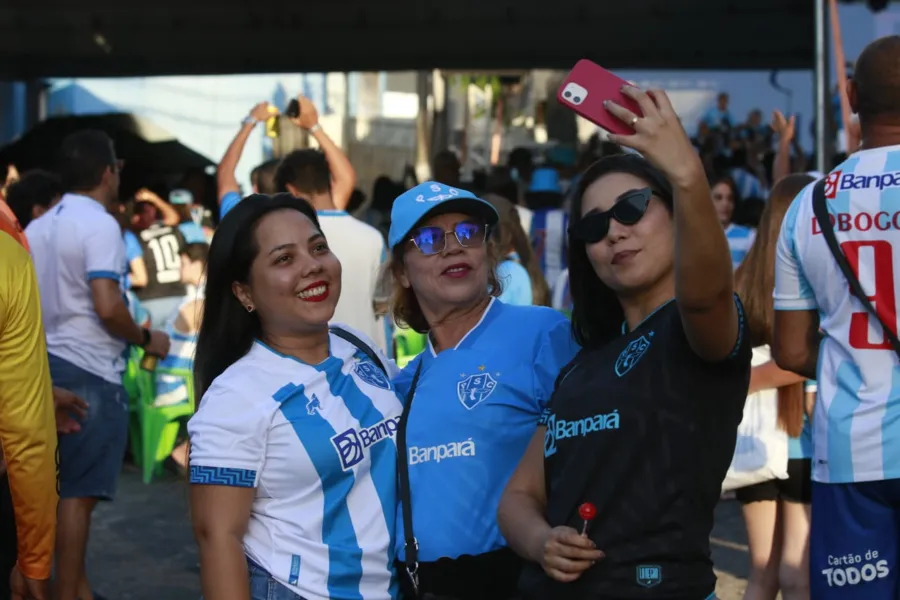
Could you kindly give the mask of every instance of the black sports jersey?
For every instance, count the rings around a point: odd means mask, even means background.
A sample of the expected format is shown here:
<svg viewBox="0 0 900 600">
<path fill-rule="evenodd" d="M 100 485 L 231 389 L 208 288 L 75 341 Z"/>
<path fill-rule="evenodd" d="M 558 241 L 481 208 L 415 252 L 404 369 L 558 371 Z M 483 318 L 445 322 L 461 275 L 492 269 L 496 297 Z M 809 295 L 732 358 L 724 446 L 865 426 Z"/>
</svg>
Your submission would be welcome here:
<svg viewBox="0 0 900 600">
<path fill-rule="evenodd" d="M 749 383 L 751 348 L 739 300 L 740 334 L 731 357 L 717 364 L 700 360 L 687 341 L 675 300 L 660 307 L 634 330 L 598 349 L 581 351 L 562 375 L 541 423 L 546 427 L 544 461 L 548 503 L 546 519 L 551 526 L 568 525 L 581 532 L 584 523 L 577 510 L 582 503 L 591 502 L 596 508 L 596 518 L 589 524 L 588 535 L 607 556 L 569 585 L 550 580 L 538 565 L 529 565 L 521 580 L 525 599 L 657 599 L 702 600 L 714 591 L 716 581 L 710 557 L 709 537 L 723 478 L 731 462 Z"/>
<path fill-rule="evenodd" d="M 187 287 L 181 282 L 181 253 L 185 250 L 186 243 L 182 233 L 178 228 L 157 223 L 140 232 L 139 237 L 147 272 L 147 285 L 134 291 L 140 300 L 147 300 L 159 298 L 185 296 Z"/>
</svg>

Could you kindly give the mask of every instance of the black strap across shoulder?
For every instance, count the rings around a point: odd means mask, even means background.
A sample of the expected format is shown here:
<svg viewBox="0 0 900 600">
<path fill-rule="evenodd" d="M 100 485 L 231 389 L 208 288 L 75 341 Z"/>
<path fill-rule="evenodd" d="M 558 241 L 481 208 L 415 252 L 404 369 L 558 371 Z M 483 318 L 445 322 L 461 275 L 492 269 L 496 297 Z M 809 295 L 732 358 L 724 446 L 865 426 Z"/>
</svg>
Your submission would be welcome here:
<svg viewBox="0 0 900 600">
<path fill-rule="evenodd" d="M 398 467 L 399 498 L 401 503 L 404 532 L 405 560 L 406 570 L 417 598 L 419 597 L 418 558 L 419 546 L 413 530 L 408 459 L 406 437 L 408 418 L 422 368 L 422 360 L 420 359 L 414 374 L 409 390 L 406 395 L 404 406 L 398 426 L 396 436 Z"/>
<path fill-rule="evenodd" d="M 406 433 L 408 418 L 422 368 L 422 361 L 420 360 L 414 374 L 409 390 L 406 395 L 404 406 L 398 426 L 396 436 L 398 463 L 398 482 L 405 536 L 405 561 L 407 573 L 418 596 L 418 543 L 415 537 L 412 524 L 411 501 L 406 440 Z M 330 332 L 354 345 L 387 374 L 386 368 L 373 349 L 355 335 L 346 330 L 332 326 Z"/>
<path fill-rule="evenodd" d="M 829 217 L 825 195 L 825 178 L 818 181 L 814 186 L 812 200 L 814 214 L 819 223 L 825 240 L 831 253 L 848 283 L 851 291 L 858 301 L 863 305 L 865 309 L 877 319 L 881 325 L 896 354 L 900 357 L 900 341 L 892 328 L 887 326 L 878 314 L 863 289 L 856 275 L 852 269 L 836 238 L 833 224 Z"/>
<path fill-rule="evenodd" d="M 374 350 L 357 336 L 350 332 L 338 327 L 332 326 L 328 328 L 330 332 L 338 337 L 343 339 L 353 345 L 362 352 L 387 375 L 387 368 Z"/>
</svg>

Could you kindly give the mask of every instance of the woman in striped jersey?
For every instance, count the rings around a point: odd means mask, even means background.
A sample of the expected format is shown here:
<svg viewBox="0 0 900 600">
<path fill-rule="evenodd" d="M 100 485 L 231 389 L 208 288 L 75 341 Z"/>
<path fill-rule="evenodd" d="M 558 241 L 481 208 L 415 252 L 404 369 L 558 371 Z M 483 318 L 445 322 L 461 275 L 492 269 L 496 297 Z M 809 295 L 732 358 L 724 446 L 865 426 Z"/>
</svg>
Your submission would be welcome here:
<svg viewBox="0 0 900 600">
<path fill-rule="evenodd" d="M 241 201 L 222 221 L 210 247 L 205 300 L 194 365 L 197 394 L 202 397 L 197 413 L 189 423 L 192 521 L 200 552 L 202 589 L 205 600 L 351 600 L 394 600 L 398 594 L 393 569 L 397 455 L 394 438 L 402 406 L 389 379 L 397 371 L 364 335 L 328 326 L 341 293 L 341 266 L 322 233 L 314 209 L 304 200 L 280 193 L 275 196 L 253 195 Z"/>
</svg>

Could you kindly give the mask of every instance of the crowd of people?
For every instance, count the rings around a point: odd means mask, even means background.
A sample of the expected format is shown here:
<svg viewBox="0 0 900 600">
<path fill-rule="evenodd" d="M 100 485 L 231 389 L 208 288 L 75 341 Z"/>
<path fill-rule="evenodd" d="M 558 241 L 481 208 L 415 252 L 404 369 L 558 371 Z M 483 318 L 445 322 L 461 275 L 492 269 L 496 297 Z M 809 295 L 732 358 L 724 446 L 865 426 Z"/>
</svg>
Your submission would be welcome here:
<svg viewBox="0 0 900 600">
<path fill-rule="evenodd" d="M 316 107 L 301 95 L 293 121 L 318 143 L 255 167 L 245 195 L 234 174 L 250 134 L 278 110 L 264 102 L 252 107 L 218 165 L 216 215 L 187 188 L 168 189 L 168 199 L 145 187 L 124 202 L 118 190 L 123 163 L 105 132 L 79 131 L 61 142 L 57 171 L 9 172 L 0 205 L 0 424 L 5 474 L 0 504 L 0 569 L 11 569 L 10 594 L 18 599 L 94 600 L 84 558 L 96 503 L 114 499 L 132 417 L 122 373 L 135 348 L 154 378 L 156 406 L 198 402 L 166 464 L 187 477 L 203 595 L 208 600 L 645 598 L 715 600 L 709 536 L 748 395 L 765 393 L 777 407 L 779 427 L 789 439 L 788 476 L 737 489 L 748 531 L 751 568 L 746 600 L 899 598 L 900 512 L 896 330 L 893 197 L 900 144 L 900 36 L 875 40 L 859 58 L 848 97 L 860 123 L 862 145 L 827 175 L 806 173 L 791 118 L 776 111 L 767 125 L 758 110 L 737 124 L 722 93 L 690 136 L 664 91 L 624 87 L 640 113 L 608 101 L 605 108 L 635 133 L 593 138 L 582 152 L 513 150 L 505 165 L 463 182 L 457 154 L 445 150 L 433 159 L 431 180 L 379 178 L 366 199 L 350 161 L 319 125 Z M 847 276 L 825 242 L 835 228 L 852 274 Z M 844 277 L 858 277 L 867 291 L 855 297 Z M 827 199 L 831 222 L 815 211 Z"/>
</svg>

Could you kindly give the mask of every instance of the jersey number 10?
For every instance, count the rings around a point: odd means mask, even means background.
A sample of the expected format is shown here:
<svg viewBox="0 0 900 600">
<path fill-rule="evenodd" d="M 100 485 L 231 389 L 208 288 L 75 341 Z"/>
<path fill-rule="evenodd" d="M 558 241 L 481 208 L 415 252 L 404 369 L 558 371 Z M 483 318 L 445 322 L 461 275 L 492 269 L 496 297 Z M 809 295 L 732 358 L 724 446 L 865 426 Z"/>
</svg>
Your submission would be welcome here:
<svg viewBox="0 0 900 600">
<path fill-rule="evenodd" d="M 841 248 L 845 255 L 852 270 L 859 280 L 861 252 L 864 248 L 872 260 L 872 275 L 875 293 L 868 297 L 882 322 L 886 324 L 896 336 L 897 332 L 897 312 L 893 260 L 893 249 L 890 242 L 882 240 L 878 241 L 850 241 L 842 243 Z M 849 345 L 857 349 L 893 349 L 886 335 L 876 343 L 869 342 L 869 324 L 873 316 L 867 311 L 852 313 L 849 330 Z"/>
<path fill-rule="evenodd" d="M 161 284 L 166 284 L 178 282 L 181 280 L 179 246 L 177 238 L 173 234 L 168 234 L 150 240 L 147 244 L 154 256 L 154 260 L 156 267 L 157 281 Z"/>
</svg>

